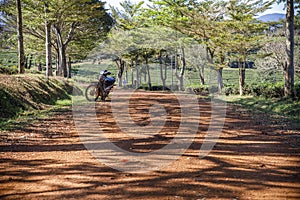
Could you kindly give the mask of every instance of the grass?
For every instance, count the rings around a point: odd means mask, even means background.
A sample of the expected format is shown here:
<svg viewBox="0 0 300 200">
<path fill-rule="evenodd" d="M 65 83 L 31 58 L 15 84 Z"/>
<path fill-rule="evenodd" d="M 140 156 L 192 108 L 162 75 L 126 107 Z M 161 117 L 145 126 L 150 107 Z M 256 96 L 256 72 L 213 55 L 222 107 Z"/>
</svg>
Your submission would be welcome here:
<svg viewBox="0 0 300 200">
<path fill-rule="evenodd" d="M 53 114 L 53 113 L 69 111 L 72 105 L 72 101 L 73 100 L 69 99 L 67 100 L 58 100 L 55 105 L 52 106 L 47 109 L 39 110 L 32 109 L 30 110 L 25 111 L 16 116 L 12 118 L 10 118 L 5 121 L 0 121 L 0 131 L 21 129 L 22 128 L 29 123 L 34 123 L 36 120 L 46 118 Z"/>
<path fill-rule="evenodd" d="M 56 110 L 64 109 L 72 104 L 71 101 L 71 96 L 73 89 L 73 83 L 64 79 L 56 78 L 51 78 L 47 81 L 43 75 L 35 74 L 26 74 L 22 75 L 0 75 L 0 130 L 11 129 L 15 124 L 17 128 L 23 122 L 27 120 L 34 120 L 38 116 L 42 116 Z"/>
<path fill-rule="evenodd" d="M 12 51 L 0 49 L 0 66 L 4 66 L 8 67 L 17 66 L 18 64 L 18 56 L 17 51 Z"/>
<path fill-rule="evenodd" d="M 226 97 L 226 100 L 231 103 L 241 106 L 247 109 L 252 111 L 252 112 L 260 114 L 261 113 L 276 117 L 280 116 L 281 118 L 291 122 L 294 123 L 299 123 L 300 117 L 300 100 L 287 99 L 283 98 L 266 98 L 262 97 L 244 96 L 229 96 L 231 97 Z"/>
</svg>

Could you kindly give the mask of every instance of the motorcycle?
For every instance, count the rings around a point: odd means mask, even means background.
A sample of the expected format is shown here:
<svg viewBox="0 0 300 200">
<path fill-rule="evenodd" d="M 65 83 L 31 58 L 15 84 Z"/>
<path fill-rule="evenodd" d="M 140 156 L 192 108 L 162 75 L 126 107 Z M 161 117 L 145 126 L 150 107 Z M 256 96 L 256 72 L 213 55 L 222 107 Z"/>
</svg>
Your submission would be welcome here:
<svg viewBox="0 0 300 200">
<path fill-rule="evenodd" d="M 88 86 L 85 92 L 86 99 L 89 101 L 97 101 L 100 96 L 101 98 L 102 102 L 103 101 L 106 99 L 113 88 L 114 87 L 115 79 L 114 77 L 108 77 L 106 76 L 111 74 L 109 71 L 105 70 L 103 71 L 101 71 L 98 82 L 94 82 Z"/>
</svg>

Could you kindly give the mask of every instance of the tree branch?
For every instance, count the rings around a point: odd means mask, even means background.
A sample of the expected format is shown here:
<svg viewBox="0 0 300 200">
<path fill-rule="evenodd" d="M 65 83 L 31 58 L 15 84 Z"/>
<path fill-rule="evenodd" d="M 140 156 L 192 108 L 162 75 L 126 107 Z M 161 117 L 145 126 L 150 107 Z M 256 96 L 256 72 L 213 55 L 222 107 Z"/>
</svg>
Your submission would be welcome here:
<svg viewBox="0 0 300 200">
<path fill-rule="evenodd" d="M 78 23 L 74 22 L 71 23 L 71 28 L 70 26 L 69 32 L 64 43 L 64 46 L 68 45 L 68 44 L 72 39 L 74 33 L 75 27 L 76 27 Z"/>
</svg>

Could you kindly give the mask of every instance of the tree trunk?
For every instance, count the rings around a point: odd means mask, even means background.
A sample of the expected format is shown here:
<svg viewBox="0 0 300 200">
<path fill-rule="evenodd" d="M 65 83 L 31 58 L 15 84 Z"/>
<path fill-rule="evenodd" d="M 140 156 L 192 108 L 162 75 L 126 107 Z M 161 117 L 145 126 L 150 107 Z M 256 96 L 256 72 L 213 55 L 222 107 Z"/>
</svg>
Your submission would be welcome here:
<svg viewBox="0 0 300 200">
<path fill-rule="evenodd" d="M 42 65 L 40 61 L 38 64 L 38 71 L 42 71 Z"/>
<path fill-rule="evenodd" d="M 144 73 L 144 83 L 148 82 L 147 81 L 147 73 Z M 148 71 L 147 66 L 146 67 L 146 71 Z"/>
<path fill-rule="evenodd" d="M 205 84 L 204 74 L 204 64 L 200 66 L 202 67 L 199 68 L 200 84 L 203 85 Z"/>
<path fill-rule="evenodd" d="M 222 72 L 223 68 L 219 68 L 218 70 L 217 68 L 217 73 L 218 87 L 218 92 L 221 93 L 222 93 L 222 90 L 224 86 L 223 83 Z"/>
<path fill-rule="evenodd" d="M 135 85 L 136 89 L 140 86 L 140 80 L 139 82 L 140 77 L 139 74 L 138 63 L 137 58 L 135 62 L 136 74 L 136 81 Z"/>
<path fill-rule="evenodd" d="M 118 86 L 121 87 L 122 87 L 122 78 L 125 66 L 125 62 L 121 59 L 119 59 L 115 61 L 117 65 L 118 69 Z"/>
<path fill-rule="evenodd" d="M 167 72 L 166 66 L 167 65 L 163 64 L 161 52 L 159 56 L 160 70 L 160 75 L 162 82 L 163 86 L 163 90 L 167 89 L 166 88 L 166 80 L 167 76 L 166 72 Z M 163 68 L 164 65 L 164 70 Z"/>
<path fill-rule="evenodd" d="M 20 0 L 16 0 L 17 18 L 17 28 L 18 46 L 18 72 L 21 74 L 25 73 L 25 61 L 24 44 L 23 36 L 22 13 L 21 4 Z"/>
<path fill-rule="evenodd" d="M 294 94 L 294 1 L 292 0 L 287 0 L 286 22 L 286 65 L 284 69 L 284 78 L 285 82 L 284 91 L 285 96 L 293 96 Z"/>
<path fill-rule="evenodd" d="M 148 85 L 150 92 L 152 89 L 151 76 L 150 71 L 150 67 L 148 62 L 148 58 L 145 59 L 146 63 L 146 67 L 148 76 Z"/>
<path fill-rule="evenodd" d="M 25 61 L 24 68 L 27 69 L 28 69 L 28 56 L 25 56 Z"/>
<path fill-rule="evenodd" d="M 34 55 L 30 54 L 29 62 L 28 69 L 31 69 L 32 65 L 32 62 L 33 56 Z"/>
<path fill-rule="evenodd" d="M 179 88 L 177 88 L 181 91 L 185 90 L 184 89 L 184 83 L 183 78 L 185 70 L 186 64 L 185 57 L 184 48 L 181 48 L 182 53 L 181 58 L 181 65 L 182 65 L 179 75 L 178 72 L 178 66 L 174 66 L 176 67 L 175 70 L 175 74 L 179 82 Z M 179 63 L 177 62 L 176 62 L 177 64 Z"/>
<path fill-rule="evenodd" d="M 68 62 L 67 67 L 68 65 L 67 70 L 67 78 L 71 78 L 72 77 L 71 73 L 72 65 L 71 61 L 71 57 L 69 55 L 68 60 Z"/>
<path fill-rule="evenodd" d="M 126 65 L 125 76 L 126 84 L 128 84 L 128 67 Z M 132 68 L 132 65 L 129 66 Z"/>
<path fill-rule="evenodd" d="M 60 63 L 59 61 L 60 65 L 61 70 L 62 68 L 63 76 L 66 77 L 67 77 L 67 68 L 66 55 L 66 51 L 64 46 L 60 46 L 62 47 L 59 47 L 60 57 L 59 55 Z"/>
<path fill-rule="evenodd" d="M 52 58 L 51 41 L 51 24 L 46 18 L 45 23 L 45 34 L 46 39 L 45 43 L 46 49 L 46 79 L 50 78 L 49 77 L 49 76 L 53 76 L 52 65 Z M 48 6 L 45 2 L 45 12 L 47 15 L 48 11 L 49 13 Z"/>
<path fill-rule="evenodd" d="M 61 76 L 62 74 L 61 68 L 59 66 L 59 53 L 57 49 L 56 62 L 56 76 Z"/>
<path fill-rule="evenodd" d="M 241 96 L 244 95 L 245 78 L 245 63 L 239 62 L 239 91 Z"/>
<path fill-rule="evenodd" d="M 59 69 L 60 69 L 58 74 L 60 75 L 64 75 L 62 76 L 67 77 L 67 73 L 66 58 L 66 47 L 63 42 L 62 40 L 61 31 L 59 27 L 57 26 L 53 26 L 56 28 L 54 28 L 56 35 L 57 39 L 58 51 L 59 65 Z"/>
<path fill-rule="evenodd" d="M 132 88 L 135 88 L 136 87 L 134 79 L 134 71 L 132 67 L 131 69 L 131 78 Z"/>
</svg>

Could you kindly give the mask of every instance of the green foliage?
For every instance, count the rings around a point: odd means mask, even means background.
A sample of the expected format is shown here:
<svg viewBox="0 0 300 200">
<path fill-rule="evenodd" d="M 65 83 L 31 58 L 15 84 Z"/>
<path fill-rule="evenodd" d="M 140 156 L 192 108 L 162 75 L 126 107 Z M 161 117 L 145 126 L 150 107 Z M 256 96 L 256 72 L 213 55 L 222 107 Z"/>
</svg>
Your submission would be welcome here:
<svg viewBox="0 0 300 200">
<path fill-rule="evenodd" d="M 264 41 L 265 34 L 262 32 L 267 29 L 266 25 L 256 20 L 255 17 L 257 14 L 261 13 L 271 6 L 275 2 L 273 1 L 263 3 L 260 1 L 249 1 L 237 0 L 233 0 L 229 2 L 228 9 L 229 20 L 226 21 L 226 26 L 228 29 L 228 31 L 232 33 L 230 39 L 228 49 L 232 52 L 236 53 L 232 55 L 239 61 L 245 62 L 250 52 L 257 49 L 261 47 Z"/>
<path fill-rule="evenodd" d="M 267 83 L 256 85 L 251 86 L 251 89 L 252 95 L 257 96 L 262 96 L 270 98 L 282 98 L 284 95 L 284 84 L 283 82 L 279 82 L 275 84 L 269 83 Z"/>
<path fill-rule="evenodd" d="M 97 0 L 75 0 L 65 1 L 47 0 L 43 1 L 33 0 L 22 0 L 23 24 L 25 47 L 25 53 L 35 54 L 37 56 L 44 56 L 45 52 L 45 20 L 52 24 L 52 31 L 54 27 L 59 29 L 60 35 L 63 41 L 62 42 L 67 50 L 67 54 L 75 59 L 81 59 L 85 57 L 92 48 L 94 48 L 99 40 L 103 40 L 113 24 L 113 20 L 104 8 L 104 3 Z M 9 33 L 15 29 L 15 5 L 9 1 L 4 1 L 1 10 L 3 14 L 0 19 L 1 23 L 5 25 L 5 29 L 4 33 Z M 53 30 L 52 33 L 52 45 L 54 49 L 58 48 L 58 39 Z M 12 38 L 16 36 L 14 32 L 8 37 Z M 15 42 L 9 46 L 16 46 L 16 42 Z M 44 11 L 47 6 L 47 12 Z M 3 45 L 8 46 L 5 42 Z M 1 38 L 4 34 L 0 34 Z M 0 42 L 3 41 L 0 37 Z"/>
<path fill-rule="evenodd" d="M 129 0 L 126 0 L 120 3 L 122 10 L 119 9 L 114 7 L 111 7 L 112 13 L 113 18 L 116 20 L 116 28 L 119 29 L 126 30 L 130 30 L 141 27 L 142 23 L 141 16 L 142 18 L 142 5 L 145 3 L 142 1 L 138 3 L 134 3 Z"/>
</svg>

